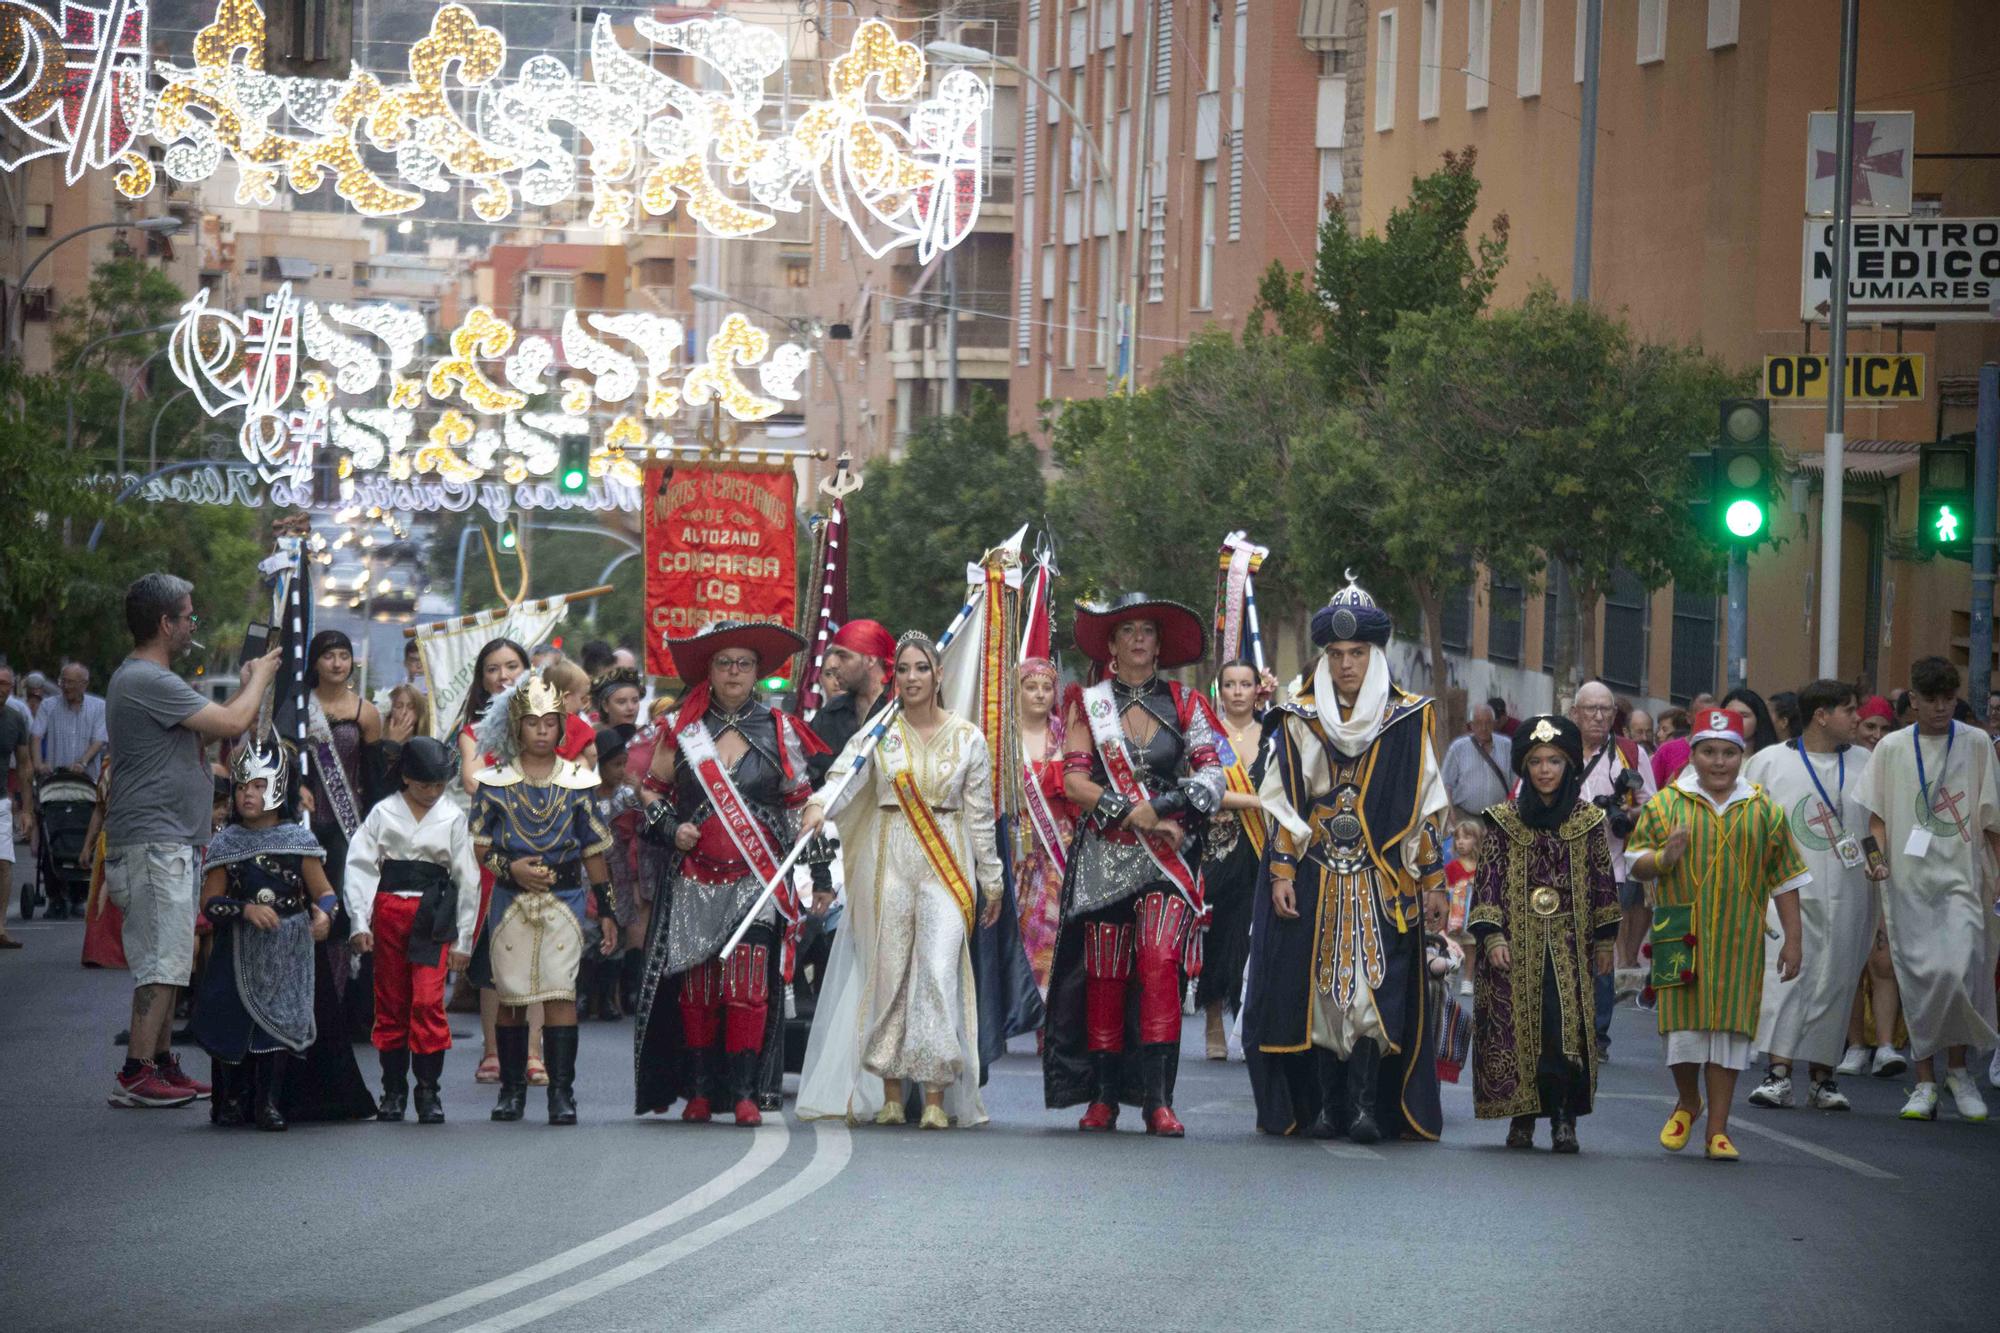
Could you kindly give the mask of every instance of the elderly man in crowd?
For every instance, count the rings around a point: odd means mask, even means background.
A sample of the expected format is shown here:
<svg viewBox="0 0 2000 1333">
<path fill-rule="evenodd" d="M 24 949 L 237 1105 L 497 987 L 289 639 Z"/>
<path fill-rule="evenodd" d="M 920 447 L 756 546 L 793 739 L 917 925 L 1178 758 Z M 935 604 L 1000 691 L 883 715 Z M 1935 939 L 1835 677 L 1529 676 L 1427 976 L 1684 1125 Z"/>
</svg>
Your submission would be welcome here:
<svg viewBox="0 0 2000 1333">
<path fill-rule="evenodd" d="M 1642 884 L 1630 877 L 1623 856 L 1625 837 L 1631 832 L 1641 806 L 1656 794 L 1654 779 L 1633 741 L 1611 735 L 1616 712 L 1616 698 L 1605 684 L 1593 680 L 1580 688 L 1572 705 L 1572 716 L 1582 733 L 1585 762 L 1579 798 L 1605 808 L 1613 871 L 1619 880 L 1619 901 L 1624 914 L 1618 941 L 1617 963 L 1629 971 L 1637 967 L 1637 947 L 1645 938 L 1651 919 Z M 1596 1041 L 1600 1061 L 1609 1057 L 1611 1016 L 1617 993 L 1617 980 L 1610 974 L 1596 976 Z"/>
<path fill-rule="evenodd" d="M 35 769 L 40 775 L 67 769 L 96 781 L 108 741 L 104 700 L 88 692 L 90 673 L 88 667 L 77 661 L 64 666 L 59 676 L 59 694 L 37 710 L 34 726 Z"/>
<path fill-rule="evenodd" d="M 1506 736 L 1496 734 L 1496 711 L 1488 704 L 1475 705 L 1469 720 L 1468 733 L 1453 740 L 1441 765 L 1441 775 L 1454 811 L 1454 820 L 1477 819 L 1485 809 L 1506 800 L 1510 784 L 1511 742 Z"/>
</svg>

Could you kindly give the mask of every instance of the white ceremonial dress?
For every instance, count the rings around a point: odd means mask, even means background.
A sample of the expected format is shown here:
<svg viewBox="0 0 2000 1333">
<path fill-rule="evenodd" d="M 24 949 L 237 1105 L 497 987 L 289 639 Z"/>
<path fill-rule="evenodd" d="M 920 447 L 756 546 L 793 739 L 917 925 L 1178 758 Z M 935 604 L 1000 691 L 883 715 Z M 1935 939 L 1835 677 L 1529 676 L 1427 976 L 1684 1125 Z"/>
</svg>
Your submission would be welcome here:
<svg viewBox="0 0 2000 1333">
<path fill-rule="evenodd" d="M 1856 792 L 1859 803 L 1885 820 L 1890 877 L 1882 886 L 1883 913 L 1914 1058 L 1927 1058 L 1954 1044 L 1986 1049 L 2000 1041 L 1995 1029 L 1995 957 L 2000 948 L 2000 925 L 1991 908 L 1994 870 L 1982 834 L 2000 830 L 2000 774 L 1992 747 L 1979 729 L 1959 725 L 1947 752 L 1947 737 L 1920 737 L 1913 726 L 1888 735 L 1878 743 Z M 1930 834 L 1922 857 L 1911 853 L 1910 835 L 1919 825 Z M 1921 791 L 1915 747 L 1921 739 L 1925 781 Z"/>
<path fill-rule="evenodd" d="M 1868 812 L 1855 795 L 1871 755 L 1857 745 L 1837 754 L 1807 754 L 1788 743 L 1770 746 L 1745 761 L 1743 778 L 1763 789 L 1784 811 L 1787 827 L 1812 878 L 1798 893 L 1801 928 L 1801 973 L 1791 982 L 1778 980 L 1778 948 L 1766 947 L 1762 997 L 1755 1049 L 1801 1062 L 1832 1067 L 1842 1059 L 1855 986 L 1870 951 L 1878 904 L 1875 884 L 1867 878 L 1865 864 L 1844 866 L 1836 845 L 1844 834 L 1858 842 L 1868 834 Z M 1767 908 L 1767 925 L 1777 930 L 1776 907 Z"/>
<path fill-rule="evenodd" d="M 945 1087 L 945 1110 L 961 1127 L 983 1123 L 976 999 L 964 908 L 938 874 L 897 798 L 896 775 L 907 771 L 943 834 L 944 847 L 976 891 L 972 912 L 1002 884 L 995 842 L 990 751 L 978 728 L 950 713 L 928 743 L 901 719 L 894 722 L 864 769 L 850 781 L 828 813 L 841 835 L 846 904 L 834 942 L 804 1062 L 796 1108 L 802 1118 L 871 1118 L 884 1102 L 884 1077 Z M 850 741 L 831 771 L 846 772 L 866 738 L 865 730 Z"/>
</svg>

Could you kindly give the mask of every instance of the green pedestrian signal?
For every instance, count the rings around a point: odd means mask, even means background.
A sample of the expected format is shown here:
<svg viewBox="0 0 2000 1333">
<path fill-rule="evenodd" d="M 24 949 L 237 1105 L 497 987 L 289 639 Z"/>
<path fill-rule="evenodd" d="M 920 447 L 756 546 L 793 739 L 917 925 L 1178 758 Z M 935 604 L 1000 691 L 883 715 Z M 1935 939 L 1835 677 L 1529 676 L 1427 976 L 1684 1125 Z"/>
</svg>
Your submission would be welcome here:
<svg viewBox="0 0 2000 1333">
<path fill-rule="evenodd" d="M 1757 536 L 1763 529 L 1765 522 L 1765 509 L 1757 500 L 1739 499 L 1729 504 L 1725 514 L 1725 525 L 1730 535 L 1740 540 L 1748 540 Z"/>
<path fill-rule="evenodd" d="M 589 476 L 589 442 L 586 436 L 566 436 L 562 441 L 559 458 L 557 477 L 560 491 L 566 494 L 579 494 L 587 489 Z"/>
<path fill-rule="evenodd" d="M 1968 433 L 1921 445 L 1919 465 L 1918 509 L 1918 540 L 1921 548 L 1938 556 L 1967 561 L 1971 560 L 1974 462 L 1974 437 Z"/>
<path fill-rule="evenodd" d="M 501 527 L 499 537 L 499 544 L 502 550 L 511 551 L 516 549 L 518 538 L 513 524 L 506 524 Z"/>
<path fill-rule="evenodd" d="M 1769 536 L 1774 476 L 1767 399 L 1729 399 L 1720 402 L 1720 430 L 1709 471 L 1709 513 L 1720 516 L 1723 530 L 1720 536 L 1728 545 L 1751 548 Z"/>
</svg>

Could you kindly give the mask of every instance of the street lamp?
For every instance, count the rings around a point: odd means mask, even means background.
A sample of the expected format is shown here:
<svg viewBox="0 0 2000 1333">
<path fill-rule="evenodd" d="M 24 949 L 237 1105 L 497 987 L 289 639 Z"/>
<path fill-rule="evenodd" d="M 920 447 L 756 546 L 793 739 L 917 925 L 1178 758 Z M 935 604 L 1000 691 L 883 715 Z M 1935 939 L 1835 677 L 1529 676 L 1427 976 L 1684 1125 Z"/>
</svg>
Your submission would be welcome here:
<svg viewBox="0 0 2000 1333">
<path fill-rule="evenodd" d="M 23 308 L 26 284 L 40 265 L 58 248 L 77 237 L 92 231 L 107 229 L 133 229 L 154 234 L 169 235 L 179 232 L 185 225 L 184 219 L 175 215 L 164 215 L 135 222 L 117 221 L 95 223 L 74 229 L 49 244 L 20 273 L 14 283 L 14 299 L 8 312 L 6 349 L 9 355 L 19 357 L 21 348 Z"/>
<path fill-rule="evenodd" d="M 1055 86 L 1013 58 L 961 43 L 938 39 L 925 44 L 925 53 L 939 63 L 957 65 L 996 65 L 1011 70 L 1043 91 L 1071 118 L 1071 122 L 1086 143 L 1109 209 L 1114 213 L 1106 234 L 1109 268 L 1114 275 L 1118 273 L 1120 245 L 1117 224 L 1114 176 L 1097 138 L 1085 130 L 1085 117 Z M 1131 393 L 1136 368 L 1135 348 L 1128 350 L 1125 392 Z M 1121 344 L 1130 337 L 1130 330 L 1124 326 L 1132 313 L 1129 307 L 1119 314 Z M 1109 358 L 1114 363 L 1107 366 L 1107 383 L 1115 373 L 1115 358 Z M 1065 320 L 1074 318 L 1076 312 L 1068 311 Z"/>
<path fill-rule="evenodd" d="M 92 350 L 106 342 L 160 332 L 170 332 L 177 327 L 177 323 L 167 322 L 138 329 L 112 331 L 90 341 L 71 358 L 68 368 L 73 369 L 81 365 Z M 75 394 L 66 394 L 66 421 L 65 440 L 66 450 L 73 451 L 75 444 Z M 121 403 L 121 421 L 119 441 L 122 456 L 123 432 L 122 422 L 123 412 Z"/>
<path fill-rule="evenodd" d="M 835 397 L 837 418 L 837 455 L 845 450 L 846 422 L 843 390 L 826 359 L 820 344 L 824 336 L 824 327 L 820 321 L 786 314 L 703 283 L 694 283 L 689 286 L 689 293 L 695 300 L 744 306 L 784 321 L 794 336 L 801 339 L 819 361 L 826 372 Z"/>
</svg>

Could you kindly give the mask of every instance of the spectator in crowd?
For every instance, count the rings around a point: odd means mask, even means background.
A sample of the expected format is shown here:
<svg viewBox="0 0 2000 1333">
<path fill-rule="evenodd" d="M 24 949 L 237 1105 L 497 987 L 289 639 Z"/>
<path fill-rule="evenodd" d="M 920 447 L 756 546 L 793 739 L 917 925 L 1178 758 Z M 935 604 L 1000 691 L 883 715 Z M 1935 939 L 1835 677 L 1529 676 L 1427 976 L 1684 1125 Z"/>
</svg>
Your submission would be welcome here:
<svg viewBox="0 0 2000 1333">
<path fill-rule="evenodd" d="M 2000 738 L 2000 691 L 1994 691 L 1988 697 L 1984 725 L 1989 734 Z"/>
<path fill-rule="evenodd" d="M 245 665 L 237 692 L 226 704 L 212 703 L 172 671 L 172 663 L 192 646 L 198 621 L 192 602 L 193 584 L 169 574 L 153 572 L 132 583 L 125 596 L 125 616 L 135 647 L 111 678 L 105 705 L 114 763 L 106 821 L 106 894 L 123 914 L 123 943 L 134 985 L 127 1058 L 115 1081 L 111 1104 L 130 1107 L 181 1106 L 209 1092 L 182 1072 L 168 1045 L 176 998 L 191 976 L 200 854 L 212 836 L 214 786 L 202 756 L 204 741 L 234 739 L 250 727 L 279 663 L 279 648 Z"/>
<path fill-rule="evenodd" d="M 1649 756 L 1656 747 L 1656 724 L 1650 713 L 1640 709 L 1635 709 L 1630 713 L 1627 723 L 1626 735 L 1640 748 L 1643 756 Z"/>
<path fill-rule="evenodd" d="M 38 717 L 43 704 L 52 692 L 50 683 L 45 675 L 37 671 L 29 671 L 22 683 L 22 703 L 31 720 Z"/>
<path fill-rule="evenodd" d="M 1893 707 L 1884 696 L 1874 695 L 1867 698 L 1859 705 L 1858 712 L 1857 742 L 1872 752 L 1883 737 L 1895 726 L 1895 713 Z"/>
<path fill-rule="evenodd" d="M 405 641 L 403 656 L 404 679 L 401 684 L 410 686 L 420 692 L 429 694 L 429 683 L 424 669 L 421 648 L 414 637 Z"/>
<path fill-rule="evenodd" d="M 1683 708 L 1669 708 L 1660 714 L 1655 723 L 1656 745 L 1663 745 L 1670 740 L 1686 737 L 1690 731 L 1690 720 L 1688 710 Z"/>
<path fill-rule="evenodd" d="M 1694 695 L 1689 703 L 1687 711 L 1690 717 L 1698 716 L 1704 711 L 1716 706 L 1716 698 L 1713 693 L 1705 691 Z"/>
<path fill-rule="evenodd" d="M 1467 734 L 1452 740 L 1441 767 L 1441 776 L 1458 821 L 1475 820 L 1486 809 L 1507 799 L 1511 764 L 1511 743 L 1507 737 L 1495 735 L 1496 714 L 1490 705 L 1482 704 L 1473 709 Z"/>
<path fill-rule="evenodd" d="M 1518 725 L 1519 719 L 1510 716 L 1506 699 L 1496 695 L 1487 699 L 1487 705 L 1493 712 L 1495 720 L 1494 727 L 1495 732 L 1511 739 Z"/>
<path fill-rule="evenodd" d="M 1571 712 L 1583 736 L 1584 765 L 1579 798 L 1605 808 L 1613 872 L 1618 881 L 1622 920 L 1617 945 L 1617 963 L 1631 975 L 1638 965 L 1637 951 L 1651 923 L 1642 885 L 1630 877 L 1623 855 L 1625 837 L 1630 833 L 1640 808 L 1656 794 L 1653 777 L 1640 762 L 1636 746 L 1628 739 L 1611 735 L 1617 704 L 1611 689 L 1595 680 L 1579 688 Z M 1618 980 L 1613 972 L 1594 977 L 1596 1041 L 1599 1061 L 1609 1057 L 1611 1016 L 1616 1000 Z M 1630 988 L 1639 988 L 1635 976 Z"/>
<path fill-rule="evenodd" d="M 15 713 L 32 728 L 34 714 L 25 701 L 16 691 L 17 679 L 14 669 L 10 666 L 0 663 L 0 705 Z"/>
<path fill-rule="evenodd" d="M 1770 710 L 1763 697 L 1746 687 L 1739 687 L 1730 691 L 1723 699 L 1722 706 L 1735 712 L 1743 719 L 1748 754 L 1754 754 L 1766 746 L 1774 743 L 1778 738 Z"/>
<path fill-rule="evenodd" d="M 1677 708 L 1668 710 L 1659 717 L 1656 729 L 1658 744 L 1652 755 L 1649 766 L 1653 775 L 1656 790 L 1663 790 L 1672 783 L 1691 758 L 1689 735 L 1691 728 L 1690 710 Z"/>
<path fill-rule="evenodd" d="M 85 775 L 94 782 L 99 775 L 108 740 L 103 699 L 88 693 L 89 668 L 80 662 L 70 662 L 59 672 L 60 693 L 37 710 L 34 726 L 35 771 L 41 774 L 66 769 Z"/>
<path fill-rule="evenodd" d="M 31 723 L 12 707 L 0 706 L 0 748 L 9 756 L 10 764 L 17 767 L 22 779 L 20 825 L 17 835 L 13 800 L 5 787 L 0 785 L 0 949 L 14 949 L 22 946 L 5 931 L 5 913 L 12 896 L 12 884 L 16 839 L 31 845 L 34 837 L 34 807 L 29 776 L 32 772 L 30 741 Z M 0 665 L 0 678 L 11 702 L 12 670 Z"/>
<path fill-rule="evenodd" d="M 1799 692 L 1783 691 L 1771 696 L 1768 702 L 1775 729 L 1773 741 L 1791 741 L 1801 736 L 1807 719 L 1803 716 Z"/>
<path fill-rule="evenodd" d="M 613 653 L 613 665 L 620 668 L 637 670 L 639 665 L 636 654 L 630 649 L 622 646 L 615 649 Z"/>
<path fill-rule="evenodd" d="M 1891 692 L 1889 698 L 1894 714 L 1894 730 L 1910 725 L 1912 721 L 1912 701 L 1911 692 L 1906 688 L 1898 687 Z"/>
<path fill-rule="evenodd" d="M 612 646 L 604 640 L 595 639 L 584 642 L 579 655 L 579 664 L 588 676 L 593 678 L 613 666 L 615 655 Z"/>
<path fill-rule="evenodd" d="M 564 654 L 558 645 L 551 643 L 545 643 L 536 647 L 532 652 L 530 665 L 532 670 L 539 670 L 564 659 Z"/>
</svg>

